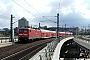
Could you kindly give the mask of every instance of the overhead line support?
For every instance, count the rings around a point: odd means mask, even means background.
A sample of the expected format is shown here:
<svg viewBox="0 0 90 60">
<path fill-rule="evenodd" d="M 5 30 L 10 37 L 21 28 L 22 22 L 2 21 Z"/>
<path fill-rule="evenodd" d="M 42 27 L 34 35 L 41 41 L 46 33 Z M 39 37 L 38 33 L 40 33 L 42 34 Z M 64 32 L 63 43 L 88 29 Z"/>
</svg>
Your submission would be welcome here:
<svg viewBox="0 0 90 60">
<path fill-rule="evenodd" d="M 57 33 L 56 38 L 59 38 L 59 13 L 57 13 L 57 30 L 56 35 Z"/>
<path fill-rule="evenodd" d="M 13 38 L 13 18 L 14 18 L 12 14 L 11 15 L 11 21 L 10 26 L 11 24 L 10 30 L 11 28 L 11 34 L 10 35 L 11 41 L 9 42 L 13 42 L 14 41 Z"/>
</svg>

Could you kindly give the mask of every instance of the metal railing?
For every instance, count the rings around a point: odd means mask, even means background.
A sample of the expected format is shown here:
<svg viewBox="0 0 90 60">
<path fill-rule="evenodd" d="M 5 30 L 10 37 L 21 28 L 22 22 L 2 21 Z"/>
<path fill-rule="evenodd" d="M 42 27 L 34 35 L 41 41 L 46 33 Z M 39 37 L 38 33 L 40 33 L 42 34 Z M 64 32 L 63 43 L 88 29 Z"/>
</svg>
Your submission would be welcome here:
<svg viewBox="0 0 90 60">
<path fill-rule="evenodd" d="M 34 60 L 51 60 L 51 58 L 55 49 L 57 45 L 60 41 L 61 40 L 65 38 L 66 37 L 62 37 L 62 38 L 57 39 L 59 40 L 56 39 L 51 42 L 52 43 L 47 43 L 47 45 L 43 53 L 39 54 Z"/>
</svg>

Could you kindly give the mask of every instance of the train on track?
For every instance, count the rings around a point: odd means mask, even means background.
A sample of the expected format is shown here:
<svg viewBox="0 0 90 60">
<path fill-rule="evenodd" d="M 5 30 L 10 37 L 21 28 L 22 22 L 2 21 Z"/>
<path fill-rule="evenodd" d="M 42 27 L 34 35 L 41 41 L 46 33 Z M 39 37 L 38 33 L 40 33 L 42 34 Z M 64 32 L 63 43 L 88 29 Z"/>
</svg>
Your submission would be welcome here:
<svg viewBox="0 0 90 60">
<path fill-rule="evenodd" d="M 32 41 L 34 39 L 47 38 L 56 37 L 56 31 L 45 30 L 43 29 L 39 29 L 25 28 L 19 28 L 18 33 L 18 40 L 21 42 L 28 41 Z M 69 32 L 64 33 L 66 32 L 59 32 L 59 37 L 66 36 L 70 36 L 74 34 Z"/>
</svg>

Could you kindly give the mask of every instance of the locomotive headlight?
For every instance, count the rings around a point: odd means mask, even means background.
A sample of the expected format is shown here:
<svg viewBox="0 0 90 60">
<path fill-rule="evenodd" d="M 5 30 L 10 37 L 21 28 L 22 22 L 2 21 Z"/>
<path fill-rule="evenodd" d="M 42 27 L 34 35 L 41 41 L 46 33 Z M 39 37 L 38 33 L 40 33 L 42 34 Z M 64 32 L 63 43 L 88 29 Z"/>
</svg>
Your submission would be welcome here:
<svg viewBox="0 0 90 60">
<path fill-rule="evenodd" d="M 26 36 L 27 36 L 27 34 L 23 34 Z"/>
<path fill-rule="evenodd" d="M 23 34 L 18 34 L 21 35 Z"/>
</svg>

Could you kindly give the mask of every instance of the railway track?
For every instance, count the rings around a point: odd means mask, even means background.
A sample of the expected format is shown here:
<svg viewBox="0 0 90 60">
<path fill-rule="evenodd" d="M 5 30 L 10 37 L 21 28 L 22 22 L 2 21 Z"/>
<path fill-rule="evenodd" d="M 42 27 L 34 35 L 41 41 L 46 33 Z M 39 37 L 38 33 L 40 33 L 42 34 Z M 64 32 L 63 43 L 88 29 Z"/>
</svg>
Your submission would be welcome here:
<svg viewBox="0 0 90 60">
<path fill-rule="evenodd" d="M 27 57 L 29 59 L 31 57 L 40 50 L 44 47 L 46 46 L 46 44 L 50 42 L 56 38 L 50 38 L 52 39 L 47 39 L 33 42 L 32 43 L 24 44 L 17 44 L 17 47 L 12 46 L 14 47 L 13 49 L 17 50 L 15 48 L 19 48 L 17 52 L 13 52 L 7 56 L 3 56 L 3 58 L 1 55 L 1 60 L 25 60 Z M 22 48 L 21 46 L 20 48 L 21 45 L 25 46 Z M 19 49 L 21 48 L 21 50 Z M 1 53 L 1 49 L 0 51 Z M 8 51 L 8 48 L 7 49 Z M 11 51 L 12 51 L 12 50 L 11 49 Z M 10 52 L 10 51 L 9 50 L 9 52 Z"/>
<path fill-rule="evenodd" d="M 90 41 L 90 38 L 78 37 L 76 37 L 83 40 Z"/>
</svg>

